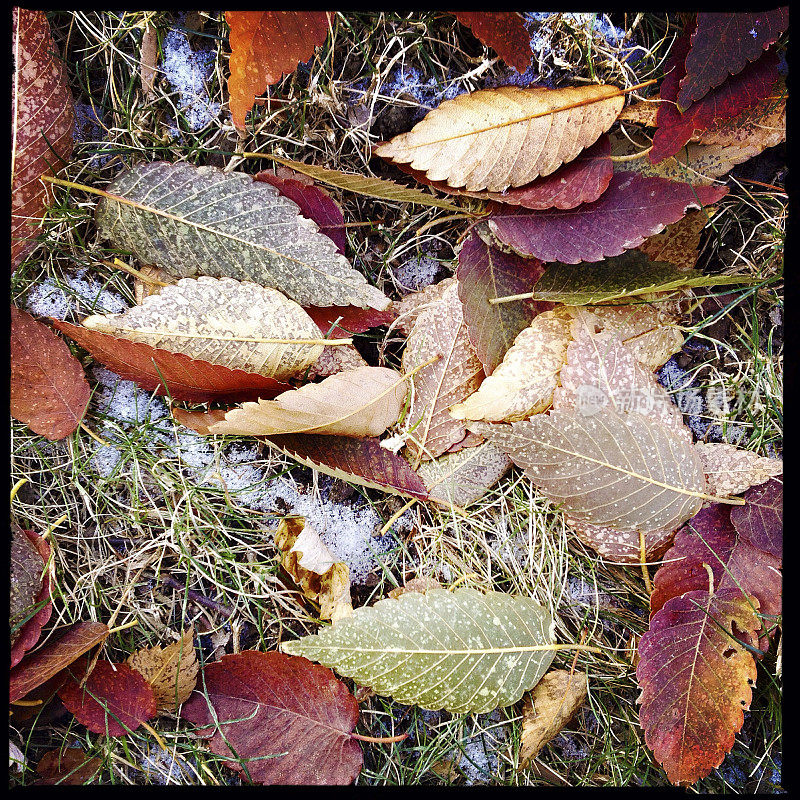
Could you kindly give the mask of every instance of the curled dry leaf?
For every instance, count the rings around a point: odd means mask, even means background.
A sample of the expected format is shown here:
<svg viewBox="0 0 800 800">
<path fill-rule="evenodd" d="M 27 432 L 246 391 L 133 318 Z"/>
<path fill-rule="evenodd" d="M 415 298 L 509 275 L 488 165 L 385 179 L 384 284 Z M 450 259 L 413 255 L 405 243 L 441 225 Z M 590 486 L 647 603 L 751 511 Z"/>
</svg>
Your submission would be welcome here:
<svg viewBox="0 0 800 800">
<path fill-rule="evenodd" d="M 390 301 L 349 264 L 329 238 L 319 232 L 316 223 L 301 216 L 295 203 L 279 194 L 278 190 L 243 173 L 223 171 L 211 166 L 196 167 L 186 163 L 155 162 L 138 166 L 115 177 L 97 206 L 96 219 L 99 235 L 134 254 L 143 263 L 155 265 L 177 277 L 189 277 L 198 274 L 247 280 L 280 290 L 302 305 L 351 305 L 385 309 Z"/>
<path fill-rule="evenodd" d="M 292 784 L 345 785 L 353 782 L 362 768 L 363 756 L 359 743 L 350 736 L 358 721 L 359 709 L 355 699 L 329 669 L 311 663 L 305 659 L 274 652 L 243 651 L 206 666 L 203 672 L 203 691 L 197 690 L 183 708 L 183 717 L 198 727 L 197 736 L 208 739 L 212 752 L 228 760 L 225 764 L 254 783 L 273 785 Z"/>
<path fill-rule="evenodd" d="M 613 124 L 623 107 L 624 97 L 617 87 L 603 85 L 589 85 L 559 89 L 505 87 L 475 91 L 443 102 L 411 130 L 377 147 L 374 152 L 385 159 L 410 164 L 411 168 L 424 172 L 431 181 L 445 181 L 453 188 L 465 187 L 469 191 L 487 190 L 501 192 L 510 187 L 524 186 L 538 177 L 548 175 L 591 145 Z"/>
<path fill-rule="evenodd" d="M 522 729 L 519 756 L 519 769 L 525 769 L 546 744 L 558 734 L 572 718 L 585 701 L 588 693 L 588 680 L 585 674 L 566 670 L 550 670 L 542 679 L 526 698 L 523 707 Z"/>
<path fill-rule="evenodd" d="M 440 583 L 434 578 L 423 576 L 411 579 L 402 586 L 397 587 L 389 591 L 388 596 L 395 599 L 408 592 L 424 593 L 432 589 L 438 589 L 442 588 Z"/>
<path fill-rule="evenodd" d="M 470 28 L 476 37 L 484 44 L 494 49 L 506 63 L 520 73 L 524 73 L 530 64 L 533 55 L 528 32 L 523 20 L 516 12 L 452 12 L 460 23 Z"/>
<path fill-rule="evenodd" d="M 91 393 L 80 363 L 71 353 L 67 344 L 42 323 L 35 320 L 27 313 L 11 306 L 11 329 L 10 344 L 11 354 L 10 409 L 12 416 L 26 424 L 32 431 L 51 440 L 62 439 L 77 429 L 86 410 Z"/>
<path fill-rule="evenodd" d="M 13 7 L 12 12 L 12 45 L 15 71 L 12 83 L 12 144 L 11 177 L 12 199 L 11 224 L 11 266 L 13 271 L 33 248 L 44 211 L 52 203 L 52 189 L 40 177 L 52 174 L 67 163 L 72 153 L 74 116 L 73 99 L 67 83 L 65 67 L 59 56 L 44 11 Z"/>
<path fill-rule="evenodd" d="M 687 272 L 693 269 L 699 256 L 699 248 L 702 231 L 709 222 L 713 213 L 714 208 L 706 208 L 687 212 L 685 217 L 677 222 L 667 226 L 662 232 L 646 239 L 637 249 L 646 254 L 653 262 L 666 262 L 673 265 L 681 271 Z"/>
<path fill-rule="evenodd" d="M 159 54 L 158 33 L 156 27 L 147 22 L 141 38 L 140 51 L 140 75 L 142 90 L 147 100 L 151 100 L 155 97 L 154 86 L 157 72 L 156 68 Z"/>
<path fill-rule="evenodd" d="M 320 607 L 320 619 L 335 623 L 353 613 L 350 590 L 349 567 L 344 563 L 335 559 L 312 526 L 305 519 L 283 518 L 275 534 L 275 543 L 280 552 L 281 565 L 301 589 L 306 597 L 318 603 Z"/>
<path fill-rule="evenodd" d="M 178 641 L 163 648 L 159 646 L 141 649 L 132 654 L 126 661 L 127 665 L 142 675 L 153 689 L 156 705 L 159 710 L 177 711 L 180 705 L 188 699 L 196 685 L 199 669 L 193 644 L 194 632 L 191 626 Z"/>
<path fill-rule="evenodd" d="M 81 324 L 86 328 L 177 353 L 182 353 L 194 359 L 272 378 L 281 381 L 301 373 L 318 359 L 324 346 L 301 341 L 295 345 L 292 340 L 320 340 L 319 329 L 311 318 L 299 305 L 276 290 L 227 278 L 183 278 L 176 285 L 164 287 L 158 294 L 145 298 L 143 304 L 114 315 L 94 315 L 84 319 Z"/>
<path fill-rule="evenodd" d="M 740 536 L 757 548 L 778 558 L 782 558 L 783 548 L 783 482 L 772 478 L 764 485 L 754 487 L 748 490 L 744 497 L 746 504 L 731 511 L 731 520 Z"/>
<path fill-rule="evenodd" d="M 752 451 L 743 450 L 727 443 L 708 443 L 698 442 L 695 446 L 703 466 L 709 494 L 721 496 L 736 495 L 746 491 L 749 487 L 760 485 L 783 472 L 783 460 L 761 457 Z"/>
</svg>

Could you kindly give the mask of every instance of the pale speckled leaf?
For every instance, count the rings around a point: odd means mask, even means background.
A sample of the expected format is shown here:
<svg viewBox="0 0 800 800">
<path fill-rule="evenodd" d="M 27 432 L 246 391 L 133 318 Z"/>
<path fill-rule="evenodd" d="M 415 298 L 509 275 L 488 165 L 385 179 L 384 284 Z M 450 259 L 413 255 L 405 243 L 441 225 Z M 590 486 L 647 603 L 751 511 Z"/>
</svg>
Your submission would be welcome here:
<svg viewBox="0 0 800 800">
<path fill-rule="evenodd" d="M 499 366 L 481 384 L 478 390 L 463 402 L 450 408 L 450 413 L 455 419 L 498 421 L 503 420 L 516 421 L 544 411 L 550 406 L 571 336 L 570 332 L 573 309 L 561 306 L 536 316 L 530 325 L 518 335 Z"/>
<path fill-rule="evenodd" d="M 322 354 L 324 345 L 260 342 L 253 339 L 320 339 L 320 331 L 309 315 L 300 306 L 277 291 L 249 282 L 241 282 L 228 278 L 201 277 L 197 279 L 186 278 L 144 299 L 143 303 L 117 315 L 94 315 L 83 320 L 84 327 L 227 367 L 282 380 L 300 374 Z"/>
<path fill-rule="evenodd" d="M 477 423 L 473 428 L 507 453 L 545 495 L 573 517 L 596 525 L 639 530 L 674 529 L 698 512 L 706 495 L 700 461 L 692 446 L 665 427 L 638 414 L 622 414 L 607 409 L 603 414 L 585 417 L 574 411 L 556 411 L 511 425 Z"/>
<path fill-rule="evenodd" d="M 334 668 L 337 672 L 373 689 L 376 693 L 393 697 L 397 701 L 433 710 L 444 709 L 453 713 L 482 713 L 517 702 L 525 691 L 536 685 L 553 660 L 555 651 L 545 648 L 553 643 L 553 622 L 548 612 L 530 598 L 495 592 L 484 594 L 466 587 L 453 592 L 432 588 L 424 594 L 407 592 L 397 599 L 385 598 L 371 607 L 357 608 L 352 616 L 317 634 L 282 644 L 284 652 L 302 656 Z"/>
<path fill-rule="evenodd" d="M 701 461 L 706 479 L 708 494 L 721 496 L 738 495 L 753 486 L 760 485 L 783 472 L 783 460 L 763 457 L 752 451 L 743 450 L 727 443 L 709 443 L 697 442 L 695 448 Z"/>
<path fill-rule="evenodd" d="M 341 372 L 368 366 L 368 364 L 353 345 L 325 347 L 323 352 L 304 374 L 308 381 L 313 381 L 319 378 L 325 378 Z"/>
<path fill-rule="evenodd" d="M 407 335 L 411 332 L 417 318 L 423 309 L 438 301 L 450 286 L 456 285 L 457 281 L 456 276 L 451 276 L 437 283 L 428 286 L 419 291 L 410 293 L 398 301 L 394 301 L 389 309 L 396 314 L 396 320 L 393 327 Z"/>
<path fill-rule="evenodd" d="M 594 525 L 583 520 L 576 519 L 567 514 L 564 519 L 576 535 L 582 542 L 593 549 L 601 556 L 616 563 L 629 564 L 637 564 L 641 562 L 640 540 L 640 531 L 633 529 L 622 529 L 611 526 Z M 645 543 L 645 560 L 650 561 L 658 560 L 666 550 L 674 537 L 675 530 L 673 527 L 643 532 Z"/>
<path fill-rule="evenodd" d="M 692 270 L 696 263 L 699 255 L 699 248 L 702 230 L 709 222 L 715 210 L 712 206 L 707 208 L 689 211 L 684 218 L 668 226 L 660 233 L 648 238 L 638 249 L 649 256 L 652 261 L 658 261 L 670 263 L 682 271 Z"/>
<path fill-rule="evenodd" d="M 199 274 L 253 281 L 267 287 L 278 288 L 302 305 L 352 305 L 385 309 L 390 301 L 353 268 L 328 237 L 320 233 L 315 222 L 300 216 L 298 206 L 267 183 L 254 181 L 250 175 L 181 163 L 155 162 L 138 166 L 121 174 L 106 188 L 111 197 L 103 197 L 97 205 L 96 220 L 100 234 L 118 247 L 131 251 L 140 261 L 157 266 L 180 278 Z"/>
</svg>

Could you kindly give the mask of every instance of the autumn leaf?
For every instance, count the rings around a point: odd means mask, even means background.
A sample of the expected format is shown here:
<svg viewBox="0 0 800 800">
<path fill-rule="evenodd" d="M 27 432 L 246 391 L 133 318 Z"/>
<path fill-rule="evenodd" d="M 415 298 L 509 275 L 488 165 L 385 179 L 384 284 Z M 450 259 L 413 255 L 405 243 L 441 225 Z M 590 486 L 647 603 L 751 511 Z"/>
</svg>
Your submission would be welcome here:
<svg viewBox="0 0 800 800">
<path fill-rule="evenodd" d="M 300 655 L 330 666 L 343 675 L 397 701 L 433 710 L 445 709 L 453 713 L 481 713 L 512 704 L 537 683 L 554 658 L 550 614 L 532 599 L 493 591 L 486 594 L 464 587 L 451 592 L 434 588 L 424 593 L 405 593 L 397 599 L 386 598 L 369 607 L 356 608 L 352 616 L 314 635 L 281 644 L 284 652 Z"/>
<path fill-rule="evenodd" d="M 323 334 L 327 337 L 345 338 L 353 334 L 361 333 L 374 327 L 391 324 L 397 315 L 390 309 L 379 311 L 372 309 L 363 309 L 353 306 L 335 306 L 321 307 L 310 306 L 303 308 L 315 322 Z"/>
<path fill-rule="evenodd" d="M 750 488 L 744 495 L 745 506 L 734 508 L 731 512 L 731 520 L 740 536 L 757 548 L 778 558 L 782 558 L 783 548 L 783 483 L 773 478 L 763 485 Z"/>
<path fill-rule="evenodd" d="M 88 757 L 86 753 L 78 747 L 67 747 L 63 749 L 51 750 L 45 753 L 37 764 L 36 770 L 42 777 L 35 780 L 32 785 L 85 785 L 93 783 L 103 764 L 102 759 L 95 757 Z"/>
<path fill-rule="evenodd" d="M 404 584 L 389 591 L 388 596 L 391 598 L 396 599 L 407 592 L 413 592 L 424 593 L 432 589 L 442 588 L 440 583 L 434 578 L 424 576 L 420 576 L 409 580 Z"/>
<path fill-rule="evenodd" d="M 596 201 L 571 210 L 554 210 L 539 212 L 525 212 L 515 209 L 494 212 L 488 222 L 492 234 L 503 245 L 523 256 L 536 257 L 546 262 L 557 261 L 573 264 L 583 261 L 598 261 L 606 257 L 619 255 L 625 250 L 639 246 L 648 237 L 660 232 L 664 227 L 681 219 L 689 208 L 698 208 L 716 202 L 729 191 L 726 187 L 697 187 L 656 177 L 644 177 L 629 173 L 614 174 L 606 192 Z"/>
<path fill-rule="evenodd" d="M 671 264 L 681 271 L 687 272 L 693 269 L 699 256 L 699 248 L 702 231 L 710 221 L 714 208 L 706 208 L 687 212 L 685 217 L 677 222 L 667 226 L 662 232 L 646 239 L 637 249 L 647 255 L 653 262 L 666 262 Z"/>
<path fill-rule="evenodd" d="M 314 381 L 320 378 L 326 378 L 342 372 L 368 367 L 368 364 L 353 345 L 325 347 L 321 356 L 310 366 L 304 377 L 309 381 Z"/>
<path fill-rule="evenodd" d="M 614 123 L 624 104 L 624 96 L 618 88 L 605 85 L 588 85 L 561 89 L 504 87 L 475 91 L 441 103 L 410 131 L 378 146 L 373 153 L 387 160 L 410 164 L 410 168 L 424 172 L 431 181 L 445 181 L 454 188 L 464 187 L 469 191 L 487 190 L 501 192 L 510 187 L 524 186 L 540 176 L 546 176 L 590 146 Z"/>
<path fill-rule="evenodd" d="M 80 363 L 71 353 L 68 346 L 45 325 L 35 320 L 27 313 L 11 306 L 11 355 L 10 408 L 12 416 L 24 423 L 34 432 L 51 440 L 62 439 L 77 429 L 85 413 L 91 393 Z"/>
<path fill-rule="evenodd" d="M 206 666 L 203 671 L 201 686 L 183 707 L 182 717 L 199 728 L 196 735 L 208 739 L 212 752 L 226 759 L 225 764 L 254 783 L 269 785 L 291 784 L 346 785 L 353 782 L 362 768 L 363 757 L 360 745 L 350 736 L 359 718 L 358 704 L 342 682 L 328 669 L 311 663 L 305 659 L 274 652 L 243 651 Z"/>
<path fill-rule="evenodd" d="M 760 485 L 783 472 L 783 460 L 761 457 L 753 451 L 743 450 L 727 443 L 710 443 L 698 442 L 695 446 L 702 463 L 709 494 L 723 496 L 740 494 L 752 486 Z"/>
<path fill-rule="evenodd" d="M 245 128 L 245 118 L 257 95 L 263 93 L 267 86 L 279 82 L 284 75 L 293 72 L 299 63 L 308 60 L 313 54 L 316 47 L 324 42 L 328 34 L 328 11 L 225 11 L 225 18 L 230 28 L 229 40 L 231 49 L 229 87 L 231 113 L 236 127 L 241 129 Z"/>
<path fill-rule="evenodd" d="M 682 113 L 711 90 L 723 83 L 729 76 L 738 74 L 751 62 L 756 61 L 769 46 L 777 41 L 781 34 L 788 28 L 789 18 L 788 6 L 776 9 L 751 13 L 698 13 L 696 27 L 691 36 L 691 44 L 685 59 L 685 75 L 681 78 L 677 101 L 678 110 Z"/>
<path fill-rule="evenodd" d="M 616 527 L 609 525 L 596 525 L 565 513 L 564 518 L 569 527 L 582 542 L 595 551 L 602 557 L 613 563 L 624 564 L 640 564 L 642 560 L 642 539 L 644 543 L 644 557 L 646 561 L 655 561 L 661 558 L 673 539 L 675 531 L 673 527 L 660 528 L 640 531 L 634 528 Z"/>
<path fill-rule="evenodd" d="M 406 335 L 410 334 L 419 315 L 423 310 L 440 301 L 450 287 L 456 285 L 457 281 L 456 275 L 442 280 L 438 283 L 429 285 L 418 291 L 409 293 L 400 300 L 392 303 L 391 309 L 396 316 L 395 328 Z"/>
<path fill-rule="evenodd" d="M 241 173 L 181 163 L 152 162 L 135 167 L 114 178 L 98 204 L 95 215 L 99 234 L 116 246 L 131 251 L 143 263 L 156 265 L 178 278 L 198 274 L 252 281 L 281 291 L 302 305 L 356 305 L 384 310 L 390 301 L 347 262 L 328 237 L 320 234 L 316 224 L 300 215 L 297 205 L 279 194 L 276 188 Z"/>
<path fill-rule="evenodd" d="M 737 589 L 725 589 L 712 595 L 705 591 L 693 591 L 669 600 L 652 619 L 650 629 L 640 640 L 637 676 L 641 690 L 640 721 L 647 744 L 673 784 L 692 784 L 719 766 L 732 747 L 744 720 L 743 712 L 749 708 L 757 673 L 754 659 L 740 641 L 750 642 L 761 626 L 753 608 L 753 601 Z"/>
<path fill-rule="evenodd" d="M 452 12 L 460 23 L 470 28 L 474 34 L 483 44 L 494 49 L 505 62 L 519 73 L 525 72 L 530 64 L 533 54 L 531 49 L 530 38 L 522 18 L 516 12 L 484 12 Z"/>
<path fill-rule="evenodd" d="M 13 271 L 33 248 L 44 211 L 52 202 L 52 191 L 47 183 L 39 179 L 44 175 L 52 175 L 68 162 L 73 150 L 74 109 L 72 96 L 66 80 L 66 71 L 50 32 L 45 12 L 14 7 L 12 11 L 12 45 L 15 71 L 12 82 L 12 134 L 11 177 L 12 199 L 11 226 L 11 266 Z"/>
</svg>

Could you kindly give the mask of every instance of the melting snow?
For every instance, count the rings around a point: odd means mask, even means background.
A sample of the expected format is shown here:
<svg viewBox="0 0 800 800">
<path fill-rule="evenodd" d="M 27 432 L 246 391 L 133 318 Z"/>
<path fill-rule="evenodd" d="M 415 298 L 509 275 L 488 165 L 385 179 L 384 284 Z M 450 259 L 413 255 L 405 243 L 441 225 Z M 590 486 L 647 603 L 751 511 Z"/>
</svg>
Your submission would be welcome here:
<svg viewBox="0 0 800 800">
<path fill-rule="evenodd" d="M 87 277 L 85 267 L 72 276 L 65 276 L 66 283 L 60 287 L 50 276 L 44 281 L 33 286 L 27 296 L 26 309 L 36 316 L 47 316 L 64 320 L 74 311 L 82 314 L 101 313 L 121 313 L 129 307 L 127 302 L 116 292 L 103 288 L 103 284 L 98 279 Z"/>
</svg>

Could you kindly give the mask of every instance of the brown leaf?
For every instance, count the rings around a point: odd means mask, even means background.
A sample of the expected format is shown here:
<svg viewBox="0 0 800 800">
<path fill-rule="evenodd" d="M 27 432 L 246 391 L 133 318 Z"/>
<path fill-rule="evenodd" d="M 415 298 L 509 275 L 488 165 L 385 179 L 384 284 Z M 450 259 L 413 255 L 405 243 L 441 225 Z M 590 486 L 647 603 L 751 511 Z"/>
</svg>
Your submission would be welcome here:
<svg viewBox="0 0 800 800">
<path fill-rule="evenodd" d="M 12 42 L 15 72 L 12 82 L 12 188 L 11 265 L 13 271 L 33 248 L 43 214 L 52 202 L 52 189 L 40 177 L 52 174 L 67 163 L 72 153 L 74 117 L 73 100 L 66 78 L 66 72 L 51 34 L 47 19 L 42 10 L 31 10 L 14 7 L 12 11 Z"/>
<path fill-rule="evenodd" d="M 389 591 L 388 596 L 395 599 L 408 592 L 413 592 L 424 593 L 430 589 L 442 588 L 440 583 L 434 578 L 422 576 L 411 579 L 402 586 L 397 587 Z"/>
<path fill-rule="evenodd" d="M 674 533 L 673 527 L 642 531 L 634 529 L 592 524 L 584 520 L 579 520 L 565 513 L 565 520 L 580 540 L 603 557 L 615 563 L 628 564 L 637 564 L 641 562 L 641 539 L 643 535 L 645 548 L 645 560 L 652 561 L 659 560 L 673 539 Z"/>
<path fill-rule="evenodd" d="M 33 431 L 51 440 L 62 439 L 77 429 L 86 410 L 91 392 L 80 363 L 71 353 L 68 346 L 45 325 L 33 319 L 29 314 L 11 306 L 11 371 L 10 404 L 12 416 L 28 425 Z"/>
<path fill-rule="evenodd" d="M 624 108 L 618 118 L 619 123 L 625 121 L 643 125 L 649 127 L 655 127 L 657 123 L 656 121 L 658 108 L 660 104 L 658 99 L 653 100 L 644 100 L 636 102 Z"/>
<path fill-rule="evenodd" d="M 351 345 L 345 346 L 325 347 L 322 354 L 307 370 L 305 377 L 309 382 L 322 378 L 326 378 L 339 373 L 369 367 L 369 365 L 363 358 L 355 347 Z"/>
<path fill-rule="evenodd" d="M 177 711 L 179 706 L 189 698 L 197 682 L 199 666 L 193 644 L 194 632 L 191 626 L 178 641 L 163 648 L 159 646 L 141 649 L 132 654 L 126 661 L 131 668 L 141 674 L 153 689 L 157 710 Z"/>
<path fill-rule="evenodd" d="M 783 482 L 773 478 L 763 485 L 751 488 L 744 496 L 746 506 L 734 508 L 731 512 L 731 520 L 740 536 L 757 548 L 782 559 L 783 547 Z"/>
<path fill-rule="evenodd" d="M 76 747 L 51 750 L 44 754 L 37 765 L 36 770 L 42 777 L 34 781 L 32 785 L 85 785 L 95 783 L 94 779 L 102 766 L 102 759 L 95 757 L 89 758 L 84 751 Z"/>
<path fill-rule="evenodd" d="M 460 23 L 470 28 L 474 34 L 483 44 L 494 49 L 505 62 L 519 73 L 525 72 L 531 62 L 533 55 L 530 42 L 530 36 L 522 18 L 516 12 L 483 12 L 452 12 Z"/>
<path fill-rule="evenodd" d="M 360 746 L 351 736 L 359 716 L 358 704 L 342 682 L 336 678 L 330 669 L 313 664 L 306 659 L 273 652 L 244 651 L 235 655 L 224 655 L 221 661 L 206 666 L 203 673 L 203 692 L 197 689 L 183 709 L 183 717 L 198 727 L 198 735 L 209 739 L 212 752 L 229 760 L 225 764 L 254 783 L 270 785 L 286 784 L 345 785 L 353 782 L 361 770 L 363 758 Z"/>
<path fill-rule="evenodd" d="M 457 280 L 456 276 L 451 276 L 435 284 L 430 285 L 419 291 L 413 292 L 405 296 L 402 300 L 393 302 L 391 309 L 395 314 L 396 323 L 395 328 L 404 334 L 409 335 L 420 313 L 426 308 L 439 301 L 450 286 L 456 285 Z"/>
<path fill-rule="evenodd" d="M 546 744 L 558 734 L 572 718 L 585 701 L 588 693 L 588 681 L 586 675 L 581 672 L 571 673 L 567 670 L 550 670 L 525 699 L 523 707 L 523 719 L 519 758 L 519 769 L 526 768 Z"/>
<path fill-rule="evenodd" d="M 668 226 L 660 233 L 648 238 L 637 249 L 645 253 L 654 261 L 670 263 L 679 268 L 688 271 L 695 267 L 699 254 L 699 247 L 702 231 L 708 223 L 715 209 L 708 208 L 689 211 L 684 218 Z"/>
<path fill-rule="evenodd" d="M 727 443 L 707 443 L 699 442 L 694 444 L 702 463 L 709 494 L 723 497 L 742 493 L 752 486 L 760 485 L 783 472 L 783 460 L 761 457 L 752 451 L 743 450 Z"/>
<path fill-rule="evenodd" d="M 143 32 L 140 47 L 140 71 L 142 90 L 147 101 L 155 97 L 154 86 L 156 77 L 159 52 L 157 29 L 148 21 Z"/>
</svg>

